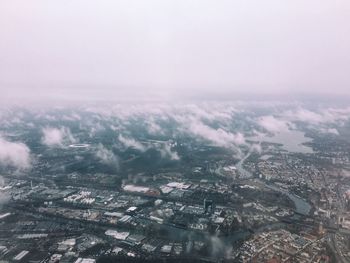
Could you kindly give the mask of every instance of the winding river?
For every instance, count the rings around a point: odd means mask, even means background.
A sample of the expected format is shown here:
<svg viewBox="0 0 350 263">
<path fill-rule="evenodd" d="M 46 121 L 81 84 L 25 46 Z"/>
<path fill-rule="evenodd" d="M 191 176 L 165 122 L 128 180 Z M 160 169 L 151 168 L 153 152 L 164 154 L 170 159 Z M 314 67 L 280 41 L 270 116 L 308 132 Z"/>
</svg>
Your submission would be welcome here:
<svg viewBox="0 0 350 263">
<path fill-rule="evenodd" d="M 296 209 L 294 210 L 298 213 L 304 215 L 309 215 L 311 209 L 311 205 L 303 199 L 294 194 L 293 194 L 274 185 L 270 185 L 260 180 L 258 181 L 263 184 L 264 184 L 264 186 L 275 191 L 281 192 L 282 193 L 288 196 L 294 203 Z M 247 179 L 248 178 L 253 178 L 253 177 L 252 173 L 245 169 L 243 166 L 244 161 L 249 157 L 251 153 L 249 152 L 245 157 L 236 164 L 236 167 L 240 174 L 244 176 L 241 176 Z"/>
</svg>

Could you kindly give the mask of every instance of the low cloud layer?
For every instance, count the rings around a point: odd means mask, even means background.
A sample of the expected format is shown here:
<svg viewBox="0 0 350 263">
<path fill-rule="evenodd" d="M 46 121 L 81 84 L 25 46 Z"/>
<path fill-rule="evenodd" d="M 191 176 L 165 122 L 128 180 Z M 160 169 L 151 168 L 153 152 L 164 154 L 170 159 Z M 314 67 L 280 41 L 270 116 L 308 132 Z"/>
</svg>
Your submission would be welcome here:
<svg viewBox="0 0 350 263">
<path fill-rule="evenodd" d="M 321 133 L 339 135 L 339 131 L 335 126 L 340 127 L 344 125 L 349 120 L 350 116 L 350 108 L 335 108 L 329 107 L 312 110 L 305 108 L 299 106 L 295 109 L 286 110 L 281 112 L 278 112 L 278 116 L 270 115 L 260 117 L 257 121 L 258 125 L 267 131 L 274 134 L 279 132 L 286 131 L 289 129 L 296 129 L 296 125 L 299 123 L 305 124 L 308 128 L 316 130 Z"/>
<path fill-rule="evenodd" d="M 327 124 L 334 123 L 340 123 L 349 120 L 350 114 L 350 108 L 331 108 L 321 109 L 317 111 L 313 111 L 303 108 L 299 108 L 295 110 L 290 110 L 283 113 L 282 116 L 287 119 L 295 122 L 297 121 L 307 123 L 313 125 Z"/>
<path fill-rule="evenodd" d="M 152 144 L 145 145 L 138 141 L 133 138 L 124 136 L 119 134 L 118 139 L 121 142 L 125 148 L 131 148 L 137 150 L 141 152 L 145 152 L 150 149 L 153 148 L 160 152 L 162 158 L 173 160 L 175 161 L 180 159 L 180 158 L 177 152 L 173 151 L 169 142 L 167 142 Z M 160 134 L 163 131 L 159 131 Z"/>
<path fill-rule="evenodd" d="M 141 152 L 145 152 L 148 148 L 138 141 L 135 140 L 135 139 L 127 137 L 120 135 L 118 137 L 119 141 L 123 144 L 125 148 L 132 148 L 140 151 Z"/>
<path fill-rule="evenodd" d="M 101 160 L 102 163 L 107 165 L 118 170 L 119 170 L 119 158 L 114 154 L 112 150 L 107 149 L 106 147 L 101 144 L 100 143 L 97 147 L 96 153 L 95 154 L 98 159 Z"/>
<path fill-rule="evenodd" d="M 283 131 L 287 131 L 291 125 L 289 122 L 279 119 L 273 116 L 263 116 L 258 120 L 258 124 L 262 127 L 269 132 L 273 133 L 277 133 Z"/>
<path fill-rule="evenodd" d="M 47 127 L 42 129 L 43 138 L 42 139 L 42 143 L 50 147 L 55 147 L 53 146 L 59 147 L 63 146 L 64 143 L 73 143 L 76 141 L 69 129 L 65 127 L 57 128 Z"/>
<path fill-rule="evenodd" d="M 180 160 L 180 158 L 177 152 L 173 151 L 172 151 L 171 147 L 172 146 L 167 143 L 165 143 L 159 150 L 161 154 L 162 158 L 167 158 L 174 161 Z"/>
<path fill-rule="evenodd" d="M 50 147 L 63 147 L 69 144 L 77 142 L 76 137 L 83 143 L 99 144 L 102 138 L 111 139 L 110 144 L 117 146 L 121 150 L 132 149 L 142 152 L 152 149 L 158 150 L 163 158 L 175 160 L 180 158 L 171 144 L 154 144 L 151 140 L 159 140 L 165 142 L 176 142 L 180 138 L 189 138 L 198 143 L 226 148 L 235 153 L 243 153 L 249 148 L 259 152 L 259 146 L 253 146 L 248 138 L 261 137 L 268 134 L 274 134 L 292 129 L 299 129 L 303 128 L 321 133 L 337 136 L 342 131 L 341 127 L 349 121 L 350 113 L 350 107 L 340 107 L 317 105 L 308 105 L 300 103 L 292 103 L 285 105 L 279 102 L 265 102 L 257 103 L 237 102 L 219 102 L 175 103 L 171 104 L 159 103 L 101 104 L 103 103 L 83 104 L 73 108 L 58 107 L 48 110 L 43 109 L 21 110 L 16 109 L 0 111 L 0 117 L 1 131 L 6 134 L 20 127 L 31 132 L 38 129 L 35 125 L 36 122 L 44 123 L 48 126 L 39 129 L 41 143 Z M 74 131 L 78 130 L 79 134 L 73 134 L 68 127 L 74 127 Z M 107 157 L 106 151 L 101 150 L 100 156 Z"/>
<path fill-rule="evenodd" d="M 229 147 L 235 145 L 244 145 L 245 143 L 245 139 L 243 134 L 241 133 L 232 133 L 225 130 L 221 128 L 216 129 L 197 121 L 198 122 L 192 122 L 188 128 L 188 131 L 193 134 L 193 135 L 208 141 L 212 143 L 217 146 L 225 147 Z"/>
<path fill-rule="evenodd" d="M 3 166 L 7 166 L 16 168 L 21 170 L 30 168 L 31 166 L 30 149 L 24 143 L 18 142 L 12 142 L 0 137 L 0 164 Z"/>
</svg>

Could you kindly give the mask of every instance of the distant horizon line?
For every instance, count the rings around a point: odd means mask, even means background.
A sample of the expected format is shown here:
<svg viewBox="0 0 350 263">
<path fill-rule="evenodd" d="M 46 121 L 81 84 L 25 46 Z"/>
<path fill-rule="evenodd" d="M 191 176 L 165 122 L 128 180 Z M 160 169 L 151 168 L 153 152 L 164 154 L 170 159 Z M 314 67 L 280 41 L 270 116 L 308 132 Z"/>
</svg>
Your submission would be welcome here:
<svg viewBox="0 0 350 263">
<path fill-rule="evenodd" d="M 266 94 L 268 93 L 261 94 L 226 93 L 213 95 L 201 94 L 203 96 L 191 96 L 187 95 L 182 97 L 178 96 L 162 97 L 136 96 L 128 96 L 122 97 L 118 96 L 106 98 L 107 97 L 94 98 L 90 96 L 77 98 L 78 97 L 73 97 L 69 98 L 65 97 L 46 96 L 30 97 L 4 97 L 0 98 L 0 102 L 4 107 L 11 106 L 17 107 L 24 106 L 43 106 L 75 105 L 82 104 L 89 104 L 136 103 L 167 103 L 171 104 L 186 103 L 199 103 L 203 102 L 212 103 L 218 103 L 223 102 L 227 103 L 231 102 L 254 103 L 264 102 L 295 103 L 309 103 L 346 104 L 350 104 L 350 94 L 312 94 L 308 93 L 300 94 Z"/>
</svg>

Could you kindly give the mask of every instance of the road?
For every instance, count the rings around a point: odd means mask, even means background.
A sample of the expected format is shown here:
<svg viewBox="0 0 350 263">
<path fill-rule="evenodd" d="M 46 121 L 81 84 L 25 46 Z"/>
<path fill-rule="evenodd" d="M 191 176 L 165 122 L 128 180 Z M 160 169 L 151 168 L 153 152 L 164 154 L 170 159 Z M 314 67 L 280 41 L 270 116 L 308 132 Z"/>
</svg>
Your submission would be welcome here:
<svg viewBox="0 0 350 263">
<path fill-rule="evenodd" d="M 336 258 L 336 262 L 343 263 L 349 263 L 349 261 L 344 257 L 342 252 L 340 250 L 337 243 L 336 238 L 334 233 L 329 233 L 327 236 L 327 242 L 330 247 L 332 250 Z"/>
</svg>

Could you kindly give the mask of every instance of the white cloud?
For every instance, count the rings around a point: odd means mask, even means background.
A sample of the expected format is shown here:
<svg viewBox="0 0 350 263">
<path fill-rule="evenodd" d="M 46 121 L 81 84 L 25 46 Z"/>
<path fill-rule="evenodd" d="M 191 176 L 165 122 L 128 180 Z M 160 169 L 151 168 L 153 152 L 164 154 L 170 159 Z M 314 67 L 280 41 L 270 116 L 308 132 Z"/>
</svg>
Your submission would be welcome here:
<svg viewBox="0 0 350 263">
<path fill-rule="evenodd" d="M 101 160 L 102 162 L 103 163 L 113 167 L 117 169 L 118 171 L 119 167 L 119 158 L 110 150 L 105 147 L 101 144 L 100 143 L 97 147 L 97 150 L 95 154 L 97 158 Z"/>
<path fill-rule="evenodd" d="M 145 122 L 146 128 L 149 134 L 165 134 L 167 128 L 172 127 L 172 124 L 176 124 L 178 130 L 169 130 L 175 137 L 178 132 L 209 141 L 215 145 L 228 148 L 237 148 L 238 145 L 245 145 L 245 140 L 244 136 L 241 132 L 231 133 L 229 127 L 234 121 L 233 116 L 239 111 L 230 103 L 210 103 L 188 104 L 174 104 L 170 105 L 164 104 L 156 105 L 151 103 L 136 105 L 125 107 L 121 107 L 124 105 L 114 105 L 110 111 L 106 112 L 106 116 L 114 116 L 124 124 L 124 129 L 129 119 L 143 118 Z M 142 144 L 137 140 L 120 135 L 119 140 L 126 147 L 131 147 L 143 151 L 147 150 L 149 147 Z M 102 113 L 104 109 L 98 108 L 98 112 Z M 161 126 L 159 121 L 162 121 Z M 94 110 L 90 108 L 89 111 Z"/>
<path fill-rule="evenodd" d="M 177 152 L 173 151 L 172 152 L 171 146 L 167 143 L 162 146 L 164 147 L 159 148 L 159 150 L 161 154 L 162 158 L 169 158 L 171 160 L 179 160 L 180 158 Z"/>
<path fill-rule="evenodd" d="M 210 103 L 199 103 L 194 105 L 192 104 L 184 107 L 178 106 L 179 109 L 183 108 L 182 112 L 178 110 L 174 113 L 180 112 L 182 115 L 194 117 L 196 119 L 198 119 L 207 123 L 214 122 L 225 124 L 229 121 L 232 121 L 233 117 L 238 111 L 231 103 L 221 102 L 222 103 L 212 102 Z"/>
<path fill-rule="evenodd" d="M 317 124 L 329 121 L 324 116 L 318 113 L 305 109 L 299 109 L 296 111 L 291 111 L 287 112 L 287 117 L 288 117 L 293 121 L 299 121 L 308 123 L 313 124 Z"/>
<path fill-rule="evenodd" d="M 258 124 L 269 132 L 276 133 L 288 130 L 290 125 L 292 125 L 288 122 L 280 119 L 278 119 L 273 116 L 263 116 L 258 120 Z"/>
<path fill-rule="evenodd" d="M 327 128 L 327 132 L 331 134 L 338 135 L 339 135 L 339 131 L 337 129 L 333 128 L 329 128 L 328 130 Z"/>
<path fill-rule="evenodd" d="M 319 128 L 318 131 L 322 133 L 337 135 L 339 135 L 339 131 L 335 128 Z"/>
<path fill-rule="evenodd" d="M 31 167 L 30 149 L 24 143 L 18 142 L 12 142 L 8 141 L 1 137 L 0 138 L 0 163 L 1 165 L 14 167 L 20 169 L 27 169 Z"/>
<path fill-rule="evenodd" d="M 127 148 L 133 148 L 142 152 L 145 152 L 148 148 L 138 141 L 135 140 L 135 139 L 122 136 L 123 135 L 119 135 L 118 138 L 121 143 Z"/>
<path fill-rule="evenodd" d="M 172 151 L 171 147 L 169 143 L 156 144 L 155 146 L 148 145 L 146 146 L 133 138 L 127 137 L 120 135 L 118 137 L 119 141 L 123 144 L 125 148 L 132 148 L 137 150 L 141 152 L 144 152 L 151 148 L 153 148 L 160 152 L 162 158 L 167 158 L 171 160 L 179 160 L 180 158 L 177 153 L 178 152 Z"/>
<path fill-rule="evenodd" d="M 262 154 L 262 149 L 261 144 L 253 144 L 250 149 L 251 152 L 260 154 L 261 152 Z"/>
<path fill-rule="evenodd" d="M 189 125 L 187 131 L 193 134 L 194 135 L 211 142 L 218 146 L 229 148 L 233 146 L 242 145 L 246 144 L 244 136 L 242 133 L 232 133 L 225 130 L 221 128 L 215 129 L 206 125 L 201 122 L 197 120 L 193 120 Z"/>
<path fill-rule="evenodd" d="M 71 133 L 70 129 L 65 127 L 57 128 L 47 127 L 42 129 L 43 136 L 42 141 L 42 143 L 46 145 L 51 147 L 54 146 L 59 146 L 57 147 L 63 146 L 64 143 L 72 143 L 77 142 Z"/>
<path fill-rule="evenodd" d="M 146 121 L 146 128 L 149 134 L 155 135 L 159 134 L 163 134 L 164 131 L 160 125 L 156 123 L 156 122 L 153 117 L 151 118 L 150 119 Z"/>
<path fill-rule="evenodd" d="M 312 111 L 304 108 L 300 108 L 293 111 L 292 110 L 286 111 L 283 115 L 285 118 L 291 121 L 298 121 L 307 123 L 313 125 L 317 125 L 331 123 L 340 123 L 349 120 L 350 114 L 350 108 L 329 108 L 323 109 L 316 111 Z"/>
</svg>

